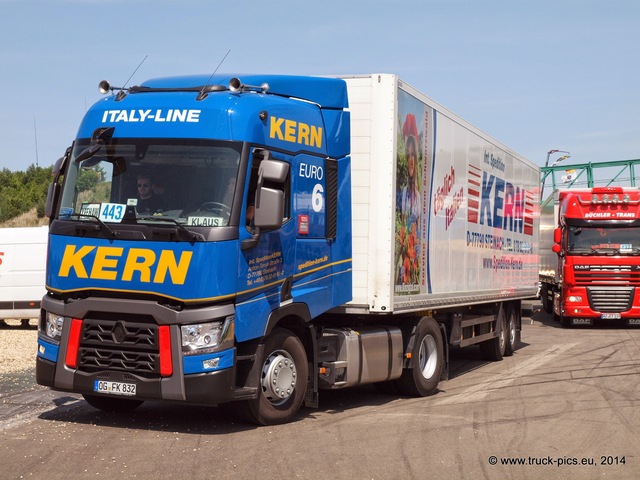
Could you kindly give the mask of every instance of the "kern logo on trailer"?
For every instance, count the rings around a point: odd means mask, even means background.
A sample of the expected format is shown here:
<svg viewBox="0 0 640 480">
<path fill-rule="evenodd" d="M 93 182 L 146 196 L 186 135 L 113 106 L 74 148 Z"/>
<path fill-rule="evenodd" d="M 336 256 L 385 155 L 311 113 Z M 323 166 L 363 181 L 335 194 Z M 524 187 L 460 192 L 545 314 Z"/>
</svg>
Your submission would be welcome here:
<svg viewBox="0 0 640 480">
<path fill-rule="evenodd" d="M 534 207 L 532 194 L 526 190 L 509 182 L 495 174 L 487 172 L 473 165 L 469 165 L 468 190 L 468 222 L 491 227 L 506 231 L 533 236 L 533 215 Z"/>
</svg>

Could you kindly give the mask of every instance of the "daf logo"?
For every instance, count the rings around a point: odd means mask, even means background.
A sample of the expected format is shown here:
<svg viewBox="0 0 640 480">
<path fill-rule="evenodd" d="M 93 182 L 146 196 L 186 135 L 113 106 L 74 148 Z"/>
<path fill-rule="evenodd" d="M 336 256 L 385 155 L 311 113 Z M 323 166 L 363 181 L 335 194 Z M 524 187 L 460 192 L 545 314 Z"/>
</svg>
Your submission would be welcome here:
<svg viewBox="0 0 640 480">
<path fill-rule="evenodd" d="M 127 332 L 123 321 L 118 321 L 112 332 L 112 337 L 115 343 L 119 344 L 123 343 L 126 338 L 127 334 Z"/>
</svg>

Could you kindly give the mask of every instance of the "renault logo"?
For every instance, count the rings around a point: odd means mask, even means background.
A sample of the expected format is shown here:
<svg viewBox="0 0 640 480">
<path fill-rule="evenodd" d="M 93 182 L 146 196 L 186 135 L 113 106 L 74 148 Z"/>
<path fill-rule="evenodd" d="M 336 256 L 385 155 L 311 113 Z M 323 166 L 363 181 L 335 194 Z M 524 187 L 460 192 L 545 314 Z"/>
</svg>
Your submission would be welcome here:
<svg viewBox="0 0 640 480">
<path fill-rule="evenodd" d="M 115 326 L 112 332 L 112 337 L 115 343 L 120 344 L 124 342 L 127 336 L 127 332 L 123 321 L 118 321 Z"/>
</svg>

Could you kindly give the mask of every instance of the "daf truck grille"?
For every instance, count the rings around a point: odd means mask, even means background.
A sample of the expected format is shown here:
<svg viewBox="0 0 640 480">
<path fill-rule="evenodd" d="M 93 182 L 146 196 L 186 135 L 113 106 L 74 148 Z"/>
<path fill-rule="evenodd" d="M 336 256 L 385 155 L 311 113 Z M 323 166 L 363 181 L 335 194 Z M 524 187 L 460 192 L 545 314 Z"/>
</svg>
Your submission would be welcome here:
<svg viewBox="0 0 640 480">
<path fill-rule="evenodd" d="M 587 289 L 589 304 L 593 310 L 604 313 L 621 313 L 631 309 L 635 288 L 633 287 L 591 287 Z"/>
<path fill-rule="evenodd" d="M 640 267 L 633 265 L 574 265 L 575 284 L 578 286 L 628 286 L 640 286 Z"/>
<path fill-rule="evenodd" d="M 152 377 L 159 376 L 159 349 L 157 339 L 157 325 L 152 323 L 139 323 L 135 322 L 94 319 L 84 319 L 79 349 L 78 368 L 86 372 L 95 372 L 105 370 L 114 370 L 135 373 L 142 376 Z"/>
</svg>

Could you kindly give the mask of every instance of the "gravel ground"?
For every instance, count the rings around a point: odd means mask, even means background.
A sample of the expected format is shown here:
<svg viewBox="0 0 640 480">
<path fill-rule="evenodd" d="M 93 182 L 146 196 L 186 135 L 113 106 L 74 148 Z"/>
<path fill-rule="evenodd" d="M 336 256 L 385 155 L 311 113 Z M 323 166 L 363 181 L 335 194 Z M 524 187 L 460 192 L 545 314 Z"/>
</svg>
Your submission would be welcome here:
<svg viewBox="0 0 640 480">
<path fill-rule="evenodd" d="M 9 320 L 6 327 L 0 329 L 0 397 L 19 391 L 29 389 L 35 386 L 35 360 L 37 349 L 37 328 L 33 325 L 35 321 L 31 322 L 30 328 L 25 328 L 20 325 L 20 321 L 13 321 Z"/>
</svg>

